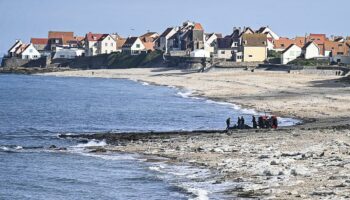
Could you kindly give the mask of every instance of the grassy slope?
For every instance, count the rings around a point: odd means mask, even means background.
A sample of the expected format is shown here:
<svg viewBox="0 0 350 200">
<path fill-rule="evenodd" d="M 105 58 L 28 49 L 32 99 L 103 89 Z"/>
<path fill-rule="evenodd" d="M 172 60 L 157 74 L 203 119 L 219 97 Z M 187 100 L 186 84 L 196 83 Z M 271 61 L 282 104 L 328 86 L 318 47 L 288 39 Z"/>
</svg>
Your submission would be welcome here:
<svg viewBox="0 0 350 200">
<path fill-rule="evenodd" d="M 154 51 L 152 52 L 147 54 L 143 54 L 132 56 L 122 53 L 115 53 L 108 55 L 105 62 L 106 66 L 113 68 L 118 67 L 126 67 L 124 68 L 139 67 L 146 66 L 150 64 L 159 62 L 162 58 L 162 53 L 158 51 Z"/>
</svg>

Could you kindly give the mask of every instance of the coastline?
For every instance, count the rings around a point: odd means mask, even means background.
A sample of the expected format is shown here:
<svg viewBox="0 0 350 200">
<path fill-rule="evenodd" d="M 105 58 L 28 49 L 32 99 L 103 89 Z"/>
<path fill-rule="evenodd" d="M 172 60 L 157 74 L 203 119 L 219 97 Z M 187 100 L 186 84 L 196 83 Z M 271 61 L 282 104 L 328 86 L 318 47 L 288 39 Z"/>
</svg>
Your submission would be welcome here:
<svg viewBox="0 0 350 200">
<path fill-rule="evenodd" d="M 231 182 L 236 183 L 230 189 L 225 192 L 237 197 L 258 198 L 295 199 L 302 198 L 318 199 L 323 197 L 334 198 L 343 198 L 347 196 L 350 184 L 349 177 L 344 175 L 350 173 L 349 154 L 347 149 L 350 144 L 350 121 L 346 114 L 349 110 L 348 106 L 339 104 L 339 102 L 346 101 L 350 97 L 346 95 L 342 96 L 343 92 L 348 90 L 342 82 L 338 82 L 332 77 L 301 75 L 302 80 L 310 79 L 299 89 L 307 89 L 316 99 L 324 93 L 329 86 L 335 87 L 327 98 L 331 100 L 326 102 L 322 98 L 317 102 L 322 104 L 316 113 L 311 106 L 304 111 L 305 106 L 310 104 L 309 94 L 297 95 L 303 104 L 296 107 L 292 112 L 280 111 L 271 108 L 271 113 L 281 113 L 282 116 L 293 113 L 292 117 L 298 117 L 303 119 L 305 123 L 299 126 L 282 128 L 277 130 L 241 130 L 233 131 L 227 134 L 210 131 L 206 133 L 187 134 L 175 133 L 166 133 L 162 135 L 148 133 L 144 135 L 134 134 L 122 134 L 124 138 L 115 134 L 106 134 L 78 135 L 74 137 L 107 141 L 108 146 L 94 149 L 94 153 L 113 152 L 135 153 L 168 158 L 170 162 L 178 164 L 185 163 L 212 170 L 215 175 L 212 180 L 216 183 Z M 75 71 L 52 73 L 43 75 L 89 77 L 112 78 L 126 78 L 132 80 L 151 84 L 188 89 L 195 92 L 194 96 L 203 96 L 209 99 L 231 103 L 240 102 L 239 99 L 229 99 L 229 95 L 223 96 L 219 91 L 213 93 L 195 89 L 215 80 L 206 78 L 207 74 L 194 74 L 178 70 L 142 69 L 126 69 L 122 70 L 103 70 Z M 246 107 L 260 108 L 258 101 L 266 101 L 266 96 L 255 94 L 246 99 L 253 99 L 242 106 Z M 282 91 L 283 96 L 274 94 L 282 98 L 273 102 L 281 104 L 289 97 L 295 101 L 292 91 Z M 316 81 L 330 84 L 319 90 L 307 85 Z M 338 109 L 321 110 L 329 105 L 330 101 L 338 105 Z M 285 74 L 258 72 L 260 76 L 273 75 L 290 76 Z M 252 76 L 247 72 L 233 72 L 230 78 L 234 78 L 236 74 Z M 193 82 L 196 77 L 197 85 L 190 87 L 185 87 Z M 223 73 L 214 73 L 221 81 Z M 234 84 L 243 83 L 238 81 L 228 82 Z M 247 89 L 247 84 L 243 84 L 242 88 Z M 284 86 L 282 81 L 281 86 L 286 88 L 291 85 Z M 341 112 L 337 113 L 341 108 L 346 108 Z M 273 77 L 264 81 L 270 82 Z M 315 90 L 310 92 L 310 88 Z M 251 87 L 255 87 L 254 83 Z"/>
</svg>

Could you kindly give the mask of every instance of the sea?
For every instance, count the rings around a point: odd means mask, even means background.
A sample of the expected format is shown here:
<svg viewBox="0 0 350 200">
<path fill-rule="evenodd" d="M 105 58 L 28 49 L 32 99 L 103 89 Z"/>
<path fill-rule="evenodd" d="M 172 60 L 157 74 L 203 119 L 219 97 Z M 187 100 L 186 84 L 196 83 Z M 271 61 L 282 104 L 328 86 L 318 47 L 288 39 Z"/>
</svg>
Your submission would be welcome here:
<svg viewBox="0 0 350 200">
<path fill-rule="evenodd" d="M 227 116 L 235 119 L 239 116 L 244 116 L 249 120 L 252 114 L 258 114 L 253 110 L 242 109 L 238 106 L 221 102 L 216 102 L 203 98 L 193 97 L 191 91 L 122 79 L 63 77 L 28 75 L 0 75 L 0 199 L 10 200 L 19 199 L 78 199 L 145 199 L 149 200 L 170 199 L 231 199 L 224 191 L 235 183 L 226 183 L 214 184 L 209 178 L 216 175 L 207 169 L 197 168 L 186 163 L 178 164 L 170 164 L 161 158 L 157 158 L 155 162 L 147 162 L 144 156 L 136 154 L 114 153 L 89 153 L 88 146 L 105 146 L 107 142 L 93 140 L 87 141 L 60 139 L 57 135 L 62 134 L 98 133 L 113 132 L 117 134 L 124 132 L 224 129 Z M 292 119 L 280 119 L 282 125 L 293 125 L 299 121 Z M 53 145 L 58 148 L 49 148 Z"/>
</svg>

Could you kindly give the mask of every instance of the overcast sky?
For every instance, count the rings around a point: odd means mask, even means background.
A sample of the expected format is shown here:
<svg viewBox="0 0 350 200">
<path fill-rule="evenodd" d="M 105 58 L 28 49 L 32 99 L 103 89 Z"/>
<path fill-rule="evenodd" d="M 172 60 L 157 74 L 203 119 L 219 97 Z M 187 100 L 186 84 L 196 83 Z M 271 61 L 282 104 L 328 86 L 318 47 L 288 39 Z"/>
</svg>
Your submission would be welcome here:
<svg viewBox="0 0 350 200">
<path fill-rule="evenodd" d="M 48 30 L 67 31 L 74 31 L 76 35 L 83 35 L 87 32 L 106 33 L 112 33 L 116 32 L 126 37 L 130 35 L 138 35 L 149 30 L 161 33 L 166 27 L 179 25 L 186 20 L 201 22 L 206 32 L 220 32 L 224 34 L 229 34 L 234 26 L 250 26 L 254 28 L 268 25 L 279 35 L 291 37 L 298 35 L 302 36 L 306 33 L 322 33 L 338 35 L 350 35 L 349 17 L 350 19 L 350 0 L 224 0 L 175 0 L 171 1 L 165 0 L 64 0 L 0 0 L 0 55 L 6 52 L 17 38 L 27 42 L 33 37 L 47 37 Z"/>
</svg>

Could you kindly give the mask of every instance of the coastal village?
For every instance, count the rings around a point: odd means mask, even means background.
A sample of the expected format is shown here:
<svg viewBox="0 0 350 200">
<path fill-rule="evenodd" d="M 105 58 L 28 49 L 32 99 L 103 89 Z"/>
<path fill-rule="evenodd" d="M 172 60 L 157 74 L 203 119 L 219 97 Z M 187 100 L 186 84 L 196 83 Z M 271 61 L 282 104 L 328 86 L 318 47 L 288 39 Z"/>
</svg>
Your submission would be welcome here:
<svg viewBox="0 0 350 200">
<path fill-rule="evenodd" d="M 86 96 L 80 96 L 80 91 L 85 91 L 103 79 L 125 79 L 140 82 L 147 93 L 147 88 L 153 85 L 170 87 L 178 92 L 176 96 L 196 99 L 204 103 L 215 104 L 232 107 L 232 113 L 242 111 L 248 123 L 252 122 L 253 128 L 243 126 L 232 130 L 227 122 L 227 130 L 205 130 L 183 131 L 179 128 L 169 132 L 148 131 L 144 132 L 118 132 L 109 131 L 74 134 L 59 131 L 59 139 L 77 140 L 78 148 L 91 157 L 131 154 L 137 155 L 151 165 L 149 169 L 157 173 L 166 174 L 167 166 L 190 166 L 190 172 L 184 174 L 181 167 L 169 172 L 182 180 L 189 177 L 198 189 L 192 196 L 198 199 L 211 199 L 210 195 L 226 194 L 231 199 L 349 199 L 350 189 L 350 67 L 350 36 L 334 36 L 321 33 L 310 33 L 292 38 L 281 36 L 269 26 L 255 28 L 247 27 L 233 27 L 232 33 L 225 36 L 220 33 L 207 33 L 203 25 L 196 22 L 186 21 L 181 26 L 167 28 L 161 33 L 148 31 L 141 35 L 127 37 L 114 33 L 97 33 L 89 32 L 84 35 L 77 35 L 73 32 L 57 31 L 49 31 L 46 38 L 32 37 L 29 43 L 19 39 L 15 41 L 2 61 L 2 69 L 14 67 L 53 69 L 46 71 L 34 71 L 40 76 L 22 76 L 4 75 L 4 80 L 17 78 L 5 85 L 4 96 L 12 93 L 16 96 L 41 100 L 36 103 L 48 110 L 44 118 L 37 121 L 48 121 L 49 127 L 54 115 L 47 105 L 59 108 L 59 113 L 69 108 L 54 101 L 62 102 L 71 97 L 64 86 L 71 85 L 79 98 L 73 99 L 76 104 L 81 104 L 83 109 L 72 109 L 73 118 L 87 113 L 88 121 L 83 127 L 103 115 L 90 108 L 102 106 L 105 111 L 119 106 L 125 109 L 132 108 L 138 116 L 144 114 L 128 101 L 123 104 L 114 97 L 88 91 L 89 97 L 86 106 L 81 100 Z M 46 154 L 53 152 L 59 156 L 69 154 L 71 150 L 60 143 L 56 144 L 49 139 L 47 145 L 39 148 Z M 8 119 L 32 117 L 26 106 L 22 109 L 22 104 L 32 106 L 31 101 L 17 103 L 10 97 L 8 102 L 13 102 L 20 112 L 16 116 L 11 109 Z M 277 116 L 279 125 L 272 123 L 273 127 L 258 124 L 259 129 L 249 117 Z M 147 66 L 140 66 L 129 60 L 151 59 L 154 55 L 169 68 L 159 67 L 151 63 Z M 151 112 L 164 111 L 164 120 L 168 123 L 172 123 L 174 113 L 166 107 L 158 106 Z M 41 90 L 30 84 L 32 79 L 45 87 L 51 83 L 46 76 L 54 76 L 54 86 Z M 13 83 L 19 80 L 29 88 L 34 88 L 35 93 L 29 93 L 27 87 L 21 87 L 23 94 L 13 92 L 16 87 Z M 73 84 L 60 77 L 87 77 L 82 84 Z M 58 95 L 49 94 L 48 103 L 43 103 L 41 95 L 55 89 Z M 128 61 L 111 66 L 102 66 L 101 63 L 113 62 L 117 59 L 124 59 Z M 10 147 L 12 156 L 29 150 L 17 147 Z M 119 89 L 118 83 L 114 82 L 112 87 L 107 87 L 103 94 Z M 163 122 L 143 117 L 146 123 L 162 124 Z M 118 104 L 104 105 L 95 96 Z M 204 121 L 200 116 L 185 111 L 185 115 Z M 110 173 L 102 178 L 108 177 L 119 169 L 113 167 Z M 151 96 L 151 100 L 156 101 L 164 96 Z M 96 169 L 106 170 L 98 162 Z M 151 110 L 150 106 L 141 101 L 142 105 Z M 208 73 L 202 74 L 208 69 L 216 69 Z M 87 175 L 94 170 L 89 166 Z M 90 180 L 94 188 L 96 179 Z M 33 107 L 34 112 L 44 112 Z M 213 118 L 220 119 L 214 111 Z M 184 70 L 183 66 L 196 70 Z M 133 117 L 131 123 L 139 123 Z M 67 65 L 75 70 L 64 69 Z M 224 117 L 221 124 L 225 128 Z M 237 123 L 234 117 L 231 124 Z M 30 159 L 30 153 L 24 156 Z M 189 94 L 182 95 L 182 90 Z M 138 178 L 131 183 L 138 183 Z M 191 169 L 199 169 L 198 173 Z M 37 129 L 29 130 L 36 133 Z M 79 165 L 78 170 L 84 171 Z M 130 96 L 135 91 L 130 90 Z M 35 146 L 35 152 L 40 150 Z M 98 194 L 104 191 L 98 189 Z"/>
<path fill-rule="evenodd" d="M 4 60 L 9 60 L 16 64 L 28 61 L 46 58 L 50 62 L 53 60 L 65 60 L 74 59 L 78 57 L 90 57 L 105 54 L 118 54 L 120 53 L 133 56 L 142 54 L 146 54 L 157 51 L 161 53 L 165 61 L 174 58 L 205 59 L 212 63 L 220 63 L 226 66 L 231 66 L 244 65 L 255 66 L 266 63 L 278 64 L 282 65 L 304 63 L 308 60 L 318 64 L 323 63 L 330 65 L 345 65 L 350 64 L 350 37 L 346 36 L 328 36 L 325 34 L 319 34 L 311 33 L 304 36 L 297 36 L 294 38 L 289 38 L 281 36 L 276 33 L 268 26 L 255 29 L 248 27 L 234 27 L 231 34 L 224 36 L 220 33 L 207 33 L 202 24 L 196 22 L 186 21 L 180 26 L 166 28 L 161 34 L 149 31 L 140 36 L 123 37 L 116 33 L 94 33 L 90 32 L 82 36 L 77 35 L 73 32 L 57 31 L 49 31 L 47 38 L 40 38 L 34 37 L 30 38 L 30 42 L 26 43 L 19 39 L 10 47 Z"/>
</svg>

